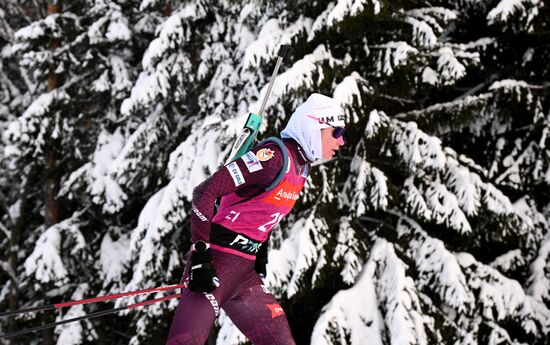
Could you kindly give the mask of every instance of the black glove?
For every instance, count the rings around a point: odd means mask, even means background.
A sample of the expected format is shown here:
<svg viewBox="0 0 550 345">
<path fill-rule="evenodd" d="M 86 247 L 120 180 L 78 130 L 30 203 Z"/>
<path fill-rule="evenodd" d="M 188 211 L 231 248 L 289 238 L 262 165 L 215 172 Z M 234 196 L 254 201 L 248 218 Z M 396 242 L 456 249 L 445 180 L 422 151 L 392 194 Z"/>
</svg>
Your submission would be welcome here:
<svg viewBox="0 0 550 345">
<path fill-rule="evenodd" d="M 267 271 L 266 266 L 268 262 L 267 254 L 268 250 L 268 241 L 264 241 L 261 245 L 256 257 L 254 269 L 260 276 L 261 278 L 265 278 L 267 275 Z"/>
<path fill-rule="evenodd" d="M 191 261 L 189 289 L 196 292 L 204 292 L 209 293 L 215 290 L 220 285 L 219 280 L 215 269 L 211 262 L 211 257 L 210 248 L 205 251 L 200 253 L 195 251 L 191 255 Z"/>
</svg>

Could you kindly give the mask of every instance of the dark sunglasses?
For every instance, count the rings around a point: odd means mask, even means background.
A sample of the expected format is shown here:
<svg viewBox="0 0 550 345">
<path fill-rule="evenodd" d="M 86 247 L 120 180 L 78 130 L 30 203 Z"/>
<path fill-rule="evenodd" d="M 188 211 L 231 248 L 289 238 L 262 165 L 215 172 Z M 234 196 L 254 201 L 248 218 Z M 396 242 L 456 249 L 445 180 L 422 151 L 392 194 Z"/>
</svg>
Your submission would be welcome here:
<svg viewBox="0 0 550 345">
<path fill-rule="evenodd" d="M 320 123 L 328 125 L 334 129 L 332 134 L 335 139 L 337 139 L 343 136 L 346 130 L 344 127 L 340 127 L 334 126 L 329 123 L 322 120 L 316 117 L 311 115 L 306 115 L 309 117 L 313 119 L 318 121 Z"/>
</svg>

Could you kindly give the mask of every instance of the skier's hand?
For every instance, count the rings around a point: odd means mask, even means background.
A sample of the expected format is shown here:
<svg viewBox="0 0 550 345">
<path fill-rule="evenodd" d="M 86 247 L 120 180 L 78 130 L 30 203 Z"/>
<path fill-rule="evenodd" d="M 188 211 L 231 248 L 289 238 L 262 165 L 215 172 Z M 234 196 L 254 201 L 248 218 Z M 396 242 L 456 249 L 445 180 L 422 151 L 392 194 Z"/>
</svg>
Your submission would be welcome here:
<svg viewBox="0 0 550 345">
<path fill-rule="evenodd" d="M 268 251 L 267 251 L 269 244 L 267 239 L 266 241 L 262 243 L 256 256 L 255 264 L 254 269 L 260 276 L 263 280 L 267 275 L 267 271 L 266 266 L 268 262 Z"/>
<path fill-rule="evenodd" d="M 191 262 L 189 287 L 190 291 L 211 293 L 220 285 L 219 280 L 215 269 L 211 262 L 210 248 L 208 250 L 202 253 L 192 253 L 191 258 Z"/>
<path fill-rule="evenodd" d="M 267 271 L 266 267 L 267 263 L 267 257 L 257 257 L 255 263 L 254 270 L 259 274 L 262 279 L 266 277 L 267 275 Z"/>
</svg>

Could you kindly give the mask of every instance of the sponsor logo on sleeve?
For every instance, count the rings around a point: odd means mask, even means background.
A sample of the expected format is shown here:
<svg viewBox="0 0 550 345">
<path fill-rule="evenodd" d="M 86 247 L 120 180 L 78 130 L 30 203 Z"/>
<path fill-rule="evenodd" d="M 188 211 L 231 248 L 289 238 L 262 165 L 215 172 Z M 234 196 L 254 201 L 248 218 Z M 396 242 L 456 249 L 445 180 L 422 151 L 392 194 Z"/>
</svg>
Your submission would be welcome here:
<svg viewBox="0 0 550 345">
<path fill-rule="evenodd" d="M 248 152 L 242 156 L 242 159 L 245 163 L 250 173 L 252 173 L 263 169 L 263 168 L 258 158 L 253 152 L 250 151 Z"/>
<path fill-rule="evenodd" d="M 226 166 L 234 182 L 237 187 L 245 183 L 245 180 L 236 162 L 232 162 Z"/>
<path fill-rule="evenodd" d="M 285 315 L 284 311 L 280 305 L 278 304 L 268 304 L 266 305 L 271 312 L 272 319 L 273 318 L 280 316 Z"/>
<path fill-rule="evenodd" d="M 210 303 L 211 304 L 217 318 L 218 314 L 219 316 L 220 307 L 219 309 L 219 304 L 213 294 L 210 294 L 204 293 L 204 295 Z"/>
<path fill-rule="evenodd" d="M 193 211 L 198 218 L 203 222 L 205 222 L 209 220 L 197 209 L 195 205 L 193 205 L 192 208 Z"/>
<path fill-rule="evenodd" d="M 259 160 L 260 161 L 264 162 L 269 160 L 274 157 L 274 153 L 276 153 L 272 150 L 267 148 L 263 148 L 256 153 L 256 156 Z"/>
</svg>

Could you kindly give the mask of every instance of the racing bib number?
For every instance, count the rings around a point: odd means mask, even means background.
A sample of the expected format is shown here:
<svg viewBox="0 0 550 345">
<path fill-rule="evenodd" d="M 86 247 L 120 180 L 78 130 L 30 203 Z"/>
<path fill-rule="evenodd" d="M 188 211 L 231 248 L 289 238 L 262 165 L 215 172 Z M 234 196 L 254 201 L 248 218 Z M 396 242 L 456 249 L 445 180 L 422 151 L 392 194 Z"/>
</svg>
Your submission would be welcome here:
<svg viewBox="0 0 550 345">
<path fill-rule="evenodd" d="M 258 231 L 259 230 L 263 232 L 269 231 L 279 224 L 284 216 L 284 214 L 278 213 L 274 213 L 276 214 L 272 214 L 271 216 L 273 219 L 267 223 L 258 227 Z"/>
</svg>

